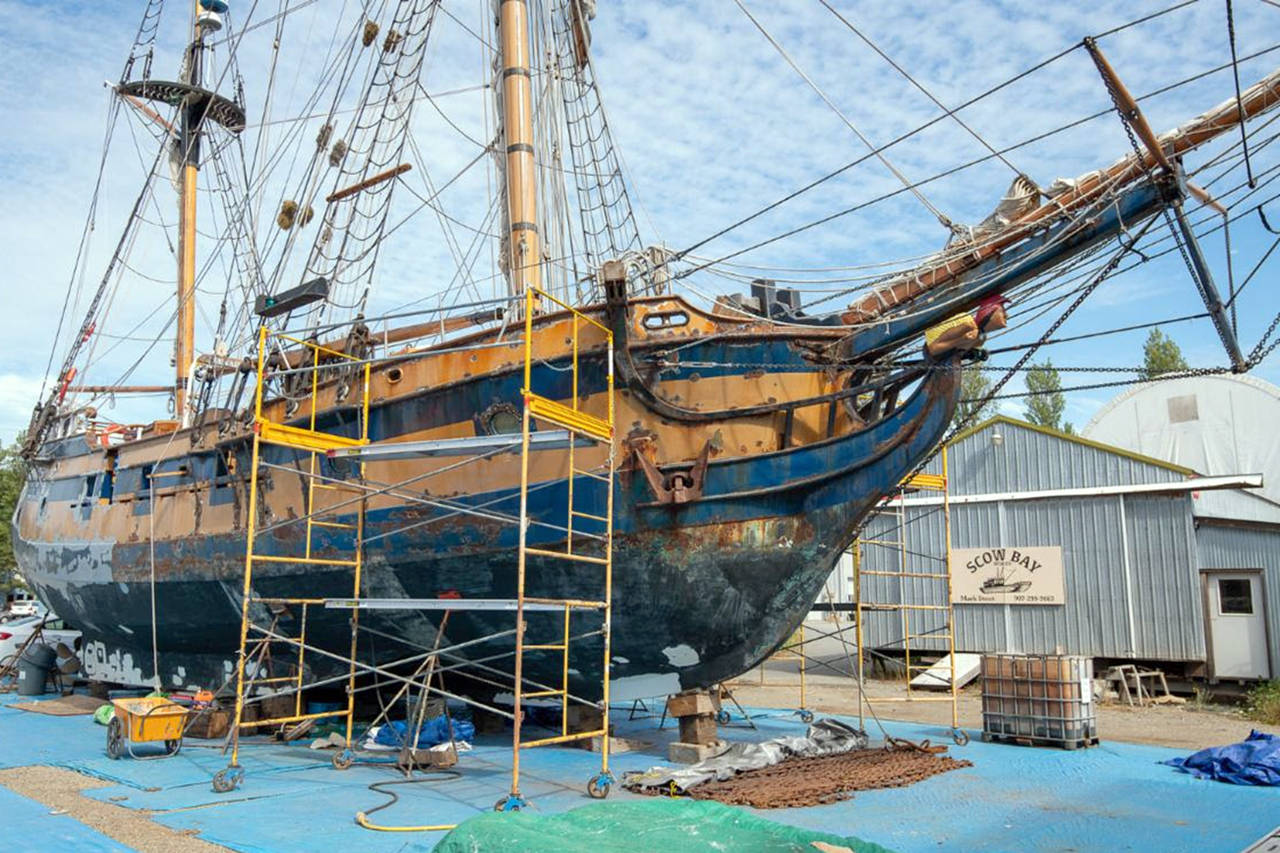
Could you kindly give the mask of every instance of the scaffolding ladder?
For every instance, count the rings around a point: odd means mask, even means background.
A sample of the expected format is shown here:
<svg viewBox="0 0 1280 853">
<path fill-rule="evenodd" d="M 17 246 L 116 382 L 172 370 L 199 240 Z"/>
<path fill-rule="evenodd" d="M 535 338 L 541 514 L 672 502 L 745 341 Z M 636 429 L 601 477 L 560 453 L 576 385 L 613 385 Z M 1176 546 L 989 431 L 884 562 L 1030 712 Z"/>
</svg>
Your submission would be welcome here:
<svg viewBox="0 0 1280 853">
<path fill-rule="evenodd" d="M 955 625 L 952 598 L 951 561 L 952 541 L 947 448 L 941 449 L 941 474 L 918 473 L 901 482 L 896 493 L 881 500 L 864 530 L 875 529 L 880 532 L 856 539 L 852 545 L 860 725 L 864 722 L 864 710 L 873 704 L 863 684 L 866 648 L 866 616 L 872 613 L 898 614 L 906 682 L 906 697 L 878 697 L 875 702 L 907 701 L 951 703 L 951 734 L 958 743 L 968 741 L 958 720 L 958 688 L 955 665 Z M 908 531 L 924 527 L 923 518 L 909 518 L 905 499 L 907 492 L 932 491 L 941 494 L 941 538 L 932 554 L 920 547 L 921 536 L 909 541 Z M 938 643 L 942 643 L 949 665 L 946 695 L 912 689 L 912 679 L 933 667 L 916 662 L 922 654 L 934 654 Z M 890 588 L 896 587 L 896 600 L 888 600 Z"/>
<path fill-rule="evenodd" d="M 346 708 L 304 714 L 302 699 L 306 684 L 307 626 L 312 607 L 325 607 L 327 599 L 319 597 L 258 595 L 254 588 L 255 569 L 264 564 L 350 569 L 353 599 L 360 598 L 366 499 L 362 487 L 321 476 L 321 460 L 333 449 L 367 446 L 370 379 L 370 362 L 263 326 L 259 332 L 246 524 L 247 534 L 241 605 L 240 643 L 235 674 L 235 699 L 229 766 L 213 777 L 213 789 L 221 793 L 235 789 L 245 777 L 239 760 L 242 729 L 301 723 L 308 720 L 341 718 L 345 724 L 345 742 L 350 748 L 354 717 L 356 666 L 349 667 Z M 259 537 L 277 527 L 296 521 L 292 519 L 262 528 L 259 522 L 263 469 L 283 468 L 263 459 L 266 447 L 281 448 L 305 455 L 306 503 L 303 519 L 304 533 L 301 554 L 283 554 L 260 550 Z M 266 369 L 271 348 L 288 343 L 306 356 L 290 372 L 307 380 L 309 403 L 305 428 L 274 421 L 264 415 L 264 394 Z M 360 377 L 359 412 L 356 437 L 318 430 L 318 402 L 321 372 L 336 369 L 327 360 L 354 370 Z M 247 719 L 245 713 L 249 698 L 264 689 L 294 695 L 293 713 Z M 316 556 L 315 530 L 331 530 L 350 536 L 349 557 Z M 295 674 L 275 675 L 271 647 L 288 648 Z M 356 500 L 341 500 L 327 508 L 316 508 L 321 495 L 343 491 L 356 494 Z M 358 610 L 352 610 L 349 660 L 355 662 L 358 649 Z M 355 523 L 328 518 L 354 505 Z M 282 623 L 294 620 L 296 607 L 297 636 L 285 635 Z M 265 624 L 254 615 L 265 609 L 271 620 Z M 359 464 L 359 478 L 363 481 L 364 465 Z"/>
<path fill-rule="evenodd" d="M 600 736 L 601 770 L 586 785 L 591 797 L 605 798 L 615 780 L 609 769 L 609 675 L 612 575 L 614 487 L 616 461 L 613 338 L 609 328 L 547 293 L 531 287 L 524 294 L 523 416 L 520 433 L 420 441 L 372 443 L 369 439 L 370 362 L 263 327 L 259 339 L 249 491 L 249 510 L 230 765 L 213 777 L 215 791 L 232 791 L 244 778 L 238 755 L 240 727 L 261 727 L 337 717 L 345 721 L 345 748 L 334 756 L 333 765 L 342 770 L 354 761 L 352 741 L 357 673 L 378 675 L 422 691 L 460 700 L 513 720 L 513 759 L 510 792 L 494 808 L 510 812 L 528 805 L 519 788 L 521 750 Z M 453 599 L 365 598 L 361 593 L 366 510 L 368 498 L 395 490 L 365 483 L 366 463 L 411 457 L 470 456 L 465 462 L 503 452 L 520 453 L 519 515 L 508 520 L 518 526 L 515 599 Z M 428 658 L 423 654 L 384 666 L 357 659 L 360 610 L 443 610 L 445 619 L 455 609 L 514 612 L 515 628 L 440 648 L 439 641 L 429 653 L 434 661 L 477 643 L 514 635 L 513 709 L 510 713 L 430 685 L 430 676 L 421 683 L 387 668 Z M 568 405 L 534 390 L 534 363 L 553 360 L 534 351 L 533 320 L 546 301 L 558 307 L 572 324 L 571 392 Z M 269 352 L 282 341 L 310 353 L 306 363 L 295 368 L 285 359 L 286 373 L 309 375 L 310 406 L 305 427 L 276 422 L 264 416 L 264 391 Z M 254 569 L 264 563 L 351 569 L 351 597 L 263 597 L 254 592 Z M 356 437 L 316 429 L 321 372 L 352 368 L 363 377 Z M 529 508 L 531 454 L 564 451 L 567 498 L 563 526 L 535 519 Z M 263 468 L 305 475 L 307 502 L 305 515 L 261 528 L 256 523 Z M 303 714 L 302 691 L 339 679 L 305 680 L 307 652 L 346 664 L 346 709 Z M 579 389 L 580 333 L 585 327 L 604 349 L 606 416 L 602 418 L 583 410 Z M 601 701 L 584 699 L 569 692 L 571 642 L 594 636 L 602 637 Z M 307 642 L 307 619 L 313 607 L 350 610 L 350 654 L 340 655 Z M 573 574 L 581 595 L 556 597 L 534 596 L 526 592 L 539 566 L 563 560 L 582 570 Z M 522 724 L 527 701 L 559 699 L 562 726 L 558 736 L 522 740 Z M 293 714 L 247 720 L 244 711 L 251 694 L 265 687 L 294 695 Z M 302 555 L 260 551 L 259 536 L 282 525 L 305 523 Z M 562 665 L 558 687 L 525 678 L 526 654 L 554 652 Z M 349 536 L 350 557 L 318 556 L 312 539 L 317 527 Z M 531 613 L 557 619 L 558 634 L 548 642 L 526 642 Z M 305 468 L 269 464 L 262 459 L 265 446 L 283 447 L 307 455 Z M 570 707 L 583 703 L 599 712 L 600 725 L 569 733 Z M 267 666 L 273 644 L 289 648 L 294 674 L 279 677 Z M 352 460 L 358 464 L 356 480 L 325 475 L 321 458 Z M 564 530 L 564 549 L 529 542 L 532 527 Z M 600 628 L 576 635 L 570 633 L 575 613 L 597 614 Z M 603 490 L 604 510 L 581 506 L 582 481 L 595 484 L 596 496 Z M 583 465 L 578 448 L 602 445 L 608 449 L 603 464 Z M 471 666 L 486 676 L 502 672 L 489 665 L 465 662 L 431 670 L 434 675 Z M 320 507 L 316 495 L 331 490 L 355 495 Z M 296 607 L 299 629 L 295 637 L 285 633 L 280 622 L 294 617 Z M 356 507 L 354 523 L 333 520 L 330 515 Z M 254 618 L 265 607 L 271 619 Z M 574 547 L 579 540 L 594 543 L 592 547 Z M 476 511 L 456 503 L 455 512 Z M 449 829 L 451 825 L 418 828 Z"/>
</svg>

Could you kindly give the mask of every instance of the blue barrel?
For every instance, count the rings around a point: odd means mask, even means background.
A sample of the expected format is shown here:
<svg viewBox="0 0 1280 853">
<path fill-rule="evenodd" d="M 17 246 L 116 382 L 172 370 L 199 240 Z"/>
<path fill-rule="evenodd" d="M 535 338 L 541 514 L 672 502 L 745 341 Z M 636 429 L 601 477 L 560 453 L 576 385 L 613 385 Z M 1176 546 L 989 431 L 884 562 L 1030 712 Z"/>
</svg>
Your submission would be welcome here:
<svg viewBox="0 0 1280 853">
<path fill-rule="evenodd" d="M 44 694 L 48 674 L 56 664 L 57 654 L 54 648 L 45 644 L 36 644 L 27 648 L 18 661 L 18 695 L 33 696 Z"/>
</svg>

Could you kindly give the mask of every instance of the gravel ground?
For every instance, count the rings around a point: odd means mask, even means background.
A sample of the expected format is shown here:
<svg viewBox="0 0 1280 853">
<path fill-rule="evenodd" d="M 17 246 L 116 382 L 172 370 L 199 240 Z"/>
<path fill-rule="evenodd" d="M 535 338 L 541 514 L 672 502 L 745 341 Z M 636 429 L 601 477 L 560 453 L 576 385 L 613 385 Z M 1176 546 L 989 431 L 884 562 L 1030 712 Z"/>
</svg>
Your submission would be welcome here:
<svg viewBox="0 0 1280 853">
<path fill-rule="evenodd" d="M 142 853 L 210 853 L 227 849 L 151 821 L 148 811 L 132 809 L 82 796 L 82 790 L 111 786 L 109 782 L 92 778 L 67 769 L 42 766 L 27 766 L 0 770 L 0 784 L 17 793 L 42 803 L 52 809 L 64 810 L 71 817 L 107 836 Z"/>
</svg>

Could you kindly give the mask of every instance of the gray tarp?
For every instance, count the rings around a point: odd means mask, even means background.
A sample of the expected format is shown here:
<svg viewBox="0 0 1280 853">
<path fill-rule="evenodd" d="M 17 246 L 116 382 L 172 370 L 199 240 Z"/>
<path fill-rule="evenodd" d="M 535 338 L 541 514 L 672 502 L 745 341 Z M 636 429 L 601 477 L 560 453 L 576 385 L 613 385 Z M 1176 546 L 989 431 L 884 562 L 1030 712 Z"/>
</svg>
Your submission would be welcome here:
<svg viewBox="0 0 1280 853">
<path fill-rule="evenodd" d="M 630 790 L 659 788 L 670 792 L 673 782 L 678 794 L 707 781 L 724 781 L 741 772 L 771 766 L 791 757 L 810 757 L 835 754 L 866 748 L 869 740 L 866 733 L 833 719 L 821 719 L 809 726 L 805 736 L 780 737 L 760 742 L 737 742 L 729 745 L 720 754 L 686 767 L 656 767 L 640 772 L 622 773 L 621 784 Z"/>
</svg>

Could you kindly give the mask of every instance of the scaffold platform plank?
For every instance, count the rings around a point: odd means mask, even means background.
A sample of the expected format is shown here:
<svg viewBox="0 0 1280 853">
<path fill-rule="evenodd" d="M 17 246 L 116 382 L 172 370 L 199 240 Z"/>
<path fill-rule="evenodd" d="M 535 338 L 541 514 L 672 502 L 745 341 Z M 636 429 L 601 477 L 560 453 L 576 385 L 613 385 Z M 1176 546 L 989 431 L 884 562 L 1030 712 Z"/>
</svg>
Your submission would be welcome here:
<svg viewBox="0 0 1280 853">
<path fill-rule="evenodd" d="M 424 457 L 472 456 L 499 453 L 520 453 L 523 437 L 518 433 L 476 436 L 403 442 L 379 442 L 361 446 L 335 447 L 326 454 L 331 458 L 355 459 L 366 462 L 373 462 Z M 593 442 L 583 437 L 575 437 L 567 430 L 532 431 L 529 440 L 529 450 L 533 452 L 591 446 Z"/>
<path fill-rule="evenodd" d="M 518 606 L 517 599 L 477 599 L 397 598 L 332 598 L 324 600 L 324 607 L 330 609 L 405 610 L 449 610 L 456 611 L 477 610 L 500 611 L 516 611 Z M 564 611 L 564 604 L 526 601 L 523 608 L 527 611 Z"/>
</svg>

